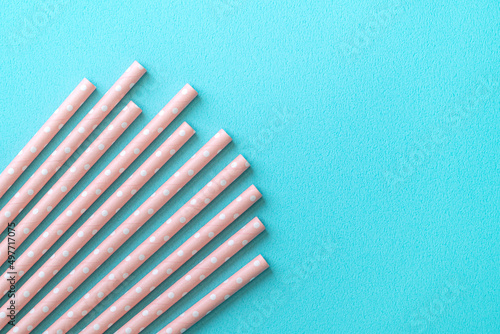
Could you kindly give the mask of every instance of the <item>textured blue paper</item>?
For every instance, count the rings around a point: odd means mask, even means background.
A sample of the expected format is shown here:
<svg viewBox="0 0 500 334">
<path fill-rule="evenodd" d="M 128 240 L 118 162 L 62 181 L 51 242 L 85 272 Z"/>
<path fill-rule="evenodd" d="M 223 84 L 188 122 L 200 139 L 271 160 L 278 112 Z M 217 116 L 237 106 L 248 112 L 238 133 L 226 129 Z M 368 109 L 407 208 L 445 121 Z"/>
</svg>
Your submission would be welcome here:
<svg viewBox="0 0 500 334">
<path fill-rule="evenodd" d="M 268 230 L 146 330 L 147 334 L 156 332 L 260 252 L 273 267 L 191 329 L 188 333 L 495 333 L 500 328 L 499 211 L 500 100 L 499 5 L 495 0 L 471 1 L 251 1 L 239 0 L 109 1 L 25 0 L 4 2 L 0 14 L 0 97 L 1 113 L 0 168 L 4 168 L 81 79 L 85 76 L 97 86 L 96 92 L 0 202 L 4 204 L 129 65 L 137 59 L 149 72 L 94 133 L 98 134 L 131 98 L 145 112 L 19 250 L 23 251 L 64 208 L 187 81 L 200 92 L 197 99 L 132 167 L 136 167 L 185 119 L 198 131 L 194 139 L 89 243 L 21 313 L 21 317 L 221 127 L 233 136 L 234 142 L 190 184 L 35 330 L 42 332 L 225 165 L 241 152 L 254 166 L 113 294 L 116 298 L 253 182 L 265 197 L 129 314 L 133 315 L 256 214 L 261 218 Z M 95 316 L 114 299 L 109 297 L 91 314 Z M 94 205 L 94 209 L 117 188 L 117 183 Z M 74 330 L 82 330 L 91 319 L 88 315 Z M 125 323 L 121 320 L 110 333 Z M 130 168 L 118 183 L 130 175 Z"/>
</svg>

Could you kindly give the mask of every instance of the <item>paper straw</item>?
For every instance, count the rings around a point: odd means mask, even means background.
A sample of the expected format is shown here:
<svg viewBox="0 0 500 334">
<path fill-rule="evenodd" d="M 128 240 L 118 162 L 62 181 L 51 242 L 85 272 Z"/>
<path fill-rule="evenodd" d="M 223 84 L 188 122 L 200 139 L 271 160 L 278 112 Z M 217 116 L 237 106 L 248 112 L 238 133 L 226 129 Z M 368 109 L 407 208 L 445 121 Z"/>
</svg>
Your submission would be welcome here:
<svg viewBox="0 0 500 334">
<path fill-rule="evenodd" d="M 196 96 L 197 92 L 187 83 L 184 87 L 159 113 L 122 151 L 97 177 L 69 206 L 65 213 L 61 214 L 21 256 L 15 261 L 15 267 L 19 277 L 25 274 L 42 256 L 83 214 L 136 159 L 158 136 L 185 108 Z M 163 147 L 164 152 L 176 151 L 187 141 L 188 137 L 181 137 L 180 140 L 185 139 L 179 147 Z M 5 294 L 9 288 L 9 282 L 6 280 L 0 280 L 0 290 Z M 8 270 L 1 276 L 9 277 Z M 71 211 L 71 215 L 66 214 Z"/>
<path fill-rule="evenodd" d="M 195 324 L 238 291 L 268 268 L 270 267 L 263 257 L 260 255 L 253 260 L 238 271 L 228 279 L 182 314 L 164 328 L 157 333 L 177 334 L 183 333 Z"/>
<path fill-rule="evenodd" d="M 258 218 L 255 218 L 225 242 L 169 288 L 141 311 L 137 313 L 134 317 L 118 330 L 115 334 L 122 334 L 139 333 L 193 289 L 220 267 L 264 230 L 265 228 Z M 94 333 L 96 329 L 101 327 L 99 323 L 93 323 L 80 333 Z M 56 334 L 56 330 L 51 331 L 49 327 L 49 333 Z M 67 318 L 67 314 L 63 317 Z"/>
<path fill-rule="evenodd" d="M 113 323 L 123 316 L 133 307 L 143 299 L 155 288 L 162 283 L 165 279 L 169 277 L 208 243 L 231 223 L 241 214 L 254 204 L 261 196 L 260 192 L 253 186 L 251 186 L 196 233 L 158 265 L 147 275 L 136 284 L 106 310 L 93 322 L 89 325 L 89 329 L 98 324 L 100 329 L 103 323 L 103 330 L 96 330 L 101 333 L 106 329 L 108 325 Z M 126 272 L 114 274 L 116 275 L 121 274 L 126 277 L 130 274 Z M 168 233 L 159 236 L 159 237 L 170 236 Z M 125 261 L 132 261 L 128 257 Z M 180 222 L 172 222 L 175 224 L 180 224 Z"/>
<path fill-rule="evenodd" d="M 127 240 L 156 212 L 164 205 L 181 189 L 229 143 L 232 139 L 221 129 L 210 141 L 206 144 L 157 190 L 156 194 L 150 197 L 85 259 L 65 278 L 56 287 L 58 293 L 50 293 L 46 296 L 18 323 L 17 327 L 24 331 L 29 327 L 35 327 L 81 284 Z M 61 247 L 60 251 L 73 253 L 75 251 Z M 34 288 L 29 293 L 39 290 L 39 283 L 31 288 Z"/>
<path fill-rule="evenodd" d="M 84 78 L 60 106 L 19 153 L 0 175 L 0 199 L 24 171 L 34 160 L 59 131 L 94 91 L 95 87 L 91 82 Z"/>
<path fill-rule="evenodd" d="M 0 212 L 0 230 L 4 230 L 50 179 L 92 132 L 120 101 L 133 85 L 145 73 L 145 69 L 136 62 L 121 76 L 115 84 L 88 113 L 76 127 L 26 183 L 19 191 L 5 206 Z"/>
<path fill-rule="evenodd" d="M 140 114 L 143 111 L 131 101 L 99 136 L 43 197 L 34 207 L 31 211 L 15 228 L 15 237 L 11 238 L 15 241 L 15 248 L 19 247 L 35 228 L 46 218 L 49 213 L 81 179 L 87 172 L 104 154 L 109 148 L 124 132 L 128 127 Z M 8 259 L 8 251 L 0 252 L 0 264 Z M 9 246 L 7 238 L 0 245 L 0 250 L 7 250 Z M 72 215 L 73 211 L 66 211 L 66 215 Z"/>
<path fill-rule="evenodd" d="M 161 168 L 194 133 L 194 130 L 185 122 L 162 144 L 158 150 L 147 159 L 131 177 L 124 182 L 114 194 L 110 196 L 104 204 L 79 228 L 77 232 L 68 239 L 38 270 L 16 293 L 16 306 L 17 310 L 21 310 L 26 304 L 57 273 L 116 213 L 122 207 L 130 200 L 133 196 L 154 174 L 160 168 Z M 1 307 L 0 316 L 0 326 L 4 326 L 6 322 L 4 317 L 7 313 L 9 301 Z M 88 196 L 84 192 L 82 196 Z M 33 255 L 28 252 L 28 256 Z"/>
<path fill-rule="evenodd" d="M 179 230 L 185 226 L 203 209 L 224 190 L 249 167 L 248 162 L 240 155 L 216 176 L 170 218 L 152 234 L 127 257 L 128 261 L 123 261 L 106 275 L 103 279 L 92 288 L 86 296 L 76 303 L 70 310 L 71 317 L 64 317 L 59 320 L 57 324 L 57 330 L 61 330 L 65 332 L 72 328 L 77 322 L 83 318 L 82 313 L 86 314 L 96 306 L 149 258 L 172 238 Z"/>
</svg>

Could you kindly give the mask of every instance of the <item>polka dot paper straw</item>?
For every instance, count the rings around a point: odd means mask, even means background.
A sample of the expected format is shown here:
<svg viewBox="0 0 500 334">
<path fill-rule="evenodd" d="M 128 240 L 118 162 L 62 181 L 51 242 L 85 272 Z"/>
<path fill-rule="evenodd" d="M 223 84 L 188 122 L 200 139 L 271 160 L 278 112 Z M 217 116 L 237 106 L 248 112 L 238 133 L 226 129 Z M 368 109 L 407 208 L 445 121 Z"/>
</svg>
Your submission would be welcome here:
<svg viewBox="0 0 500 334">
<path fill-rule="evenodd" d="M 42 188 L 75 151 L 120 101 L 130 89 L 142 76 L 146 70 L 139 64 L 136 61 L 118 80 L 114 85 L 89 112 L 61 144 L 33 175 L 20 190 L 6 205 L 0 212 L 0 230 L 4 230 L 31 200 Z M 34 150 L 41 149 L 34 146 Z"/>
<path fill-rule="evenodd" d="M 16 295 L 16 309 L 21 310 L 41 288 L 46 285 L 55 274 L 99 231 L 135 194 L 141 187 L 145 185 L 158 169 L 161 168 L 194 133 L 194 130 L 185 122 L 173 133 L 171 137 L 164 142 L 157 151 L 148 158 L 134 174 L 122 184 L 114 194 L 110 196 L 106 202 L 61 246 L 21 288 L 18 287 Z M 0 326 L 4 326 L 9 319 L 5 317 L 9 304 L 9 300 L 2 307 L 0 311 Z M 62 234 L 62 230 L 59 230 L 52 234 L 42 235 L 47 238 Z M 34 257 L 34 252 L 28 252 L 27 257 Z M 89 196 L 84 191 L 81 196 Z M 100 188 L 95 191 L 100 193 Z"/>
<path fill-rule="evenodd" d="M 62 281 L 54 289 L 58 293 L 50 293 L 39 302 L 16 326 L 21 331 L 27 331 L 28 327 L 35 327 L 82 283 L 126 241 L 141 227 L 148 221 L 150 217 L 164 205 L 181 189 L 229 143 L 232 139 L 221 129 L 220 131 L 191 158 L 148 199 L 107 238 Z M 59 251 L 68 256 L 75 253 L 78 248 L 62 246 Z M 96 215 L 108 215 L 109 211 L 105 209 L 99 209 Z M 145 177 L 149 173 L 140 169 L 136 172 Z M 32 286 L 34 293 L 40 285 Z M 31 290 L 26 290 L 31 294 Z"/>
<path fill-rule="evenodd" d="M 220 267 L 264 230 L 265 228 L 258 218 L 255 218 L 230 238 L 180 279 L 136 315 L 128 322 L 118 330 L 115 334 L 122 334 L 139 333 L 154 321 L 188 293 L 201 283 L 207 277 Z M 82 333 L 93 333 L 99 324 L 96 323 L 92 326 L 88 326 Z M 54 331 L 49 331 L 49 333 L 57 333 Z"/>
<path fill-rule="evenodd" d="M 19 247 L 30 234 L 45 218 L 49 213 L 81 179 L 87 172 L 104 154 L 109 148 L 124 132 L 127 128 L 140 114 L 143 111 L 131 101 L 121 112 L 77 160 L 43 197 L 34 207 L 31 211 L 15 228 L 15 246 Z M 0 262 L 2 263 L 8 259 L 8 241 L 5 239 L 0 245 Z M 67 214 L 72 215 L 72 211 L 67 211 Z"/>
<path fill-rule="evenodd" d="M 71 308 L 67 314 L 72 315 L 63 317 L 47 331 L 52 332 L 51 328 L 55 328 L 54 333 L 58 330 L 66 332 L 70 329 L 79 321 L 83 318 L 82 314 L 86 314 L 96 306 L 149 258 L 165 244 L 174 235 L 190 221 L 249 167 L 248 162 L 240 155 L 216 176 L 192 198 L 140 245 L 127 257 L 128 260 L 122 262 L 112 270 L 98 283 L 81 299 Z M 102 332 L 106 329 L 102 326 Z"/>
<path fill-rule="evenodd" d="M 61 214 L 23 254 L 16 260 L 15 267 L 20 277 L 26 273 L 40 258 L 81 216 L 136 159 L 181 112 L 196 97 L 197 93 L 190 85 L 186 84 L 184 87 L 159 113 L 122 151 L 97 177 L 69 206 L 65 213 Z M 178 137 L 179 141 L 179 146 L 167 147 L 171 142 L 167 142 L 163 152 L 177 151 L 189 138 L 187 137 Z M 0 291 L 5 294 L 9 288 L 9 283 L 5 280 L 0 280 Z M 3 276 L 7 275 L 8 269 Z M 156 161 L 161 162 L 157 157 Z"/>
<path fill-rule="evenodd" d="M 96 324 L 100 328 L 96 332 L 102 333 L 111 324 L 115 322 L 129 310 L 146 297 L 149 293 L 177 270 L 230 224 L 241 214 L 254 204 L 261 196 L 260 192 L 253 186 L 251 186 L 203 227 L 163 261 L 152 271 L 142 279 L 114 303 L 87 327 L 95 331 L 94 327 Z M 127 277 L 130 273 L 122 273 Z M 104 326 L 101 330 L 101 325 Z"/>
<path fill-rule="evenodd" d="M 28 143 L 5 169 L 0 175 L 0 199 L 5 193 L 32 162 L 80 107 L 95 90 L 95 86 L 87 79 L 83 79 L 61 105 L 52 115 Z"/>
<path fill-rule="evenodd" d="M 228 279 L 186 311 L 164 328 L 157 333 L 160 334 L 178 334 L 183 333 L 199 321 L 217 307 L 241 289 L 265 270 L 270 267 L 263 257 L 259 255 Z"/>
</svg>

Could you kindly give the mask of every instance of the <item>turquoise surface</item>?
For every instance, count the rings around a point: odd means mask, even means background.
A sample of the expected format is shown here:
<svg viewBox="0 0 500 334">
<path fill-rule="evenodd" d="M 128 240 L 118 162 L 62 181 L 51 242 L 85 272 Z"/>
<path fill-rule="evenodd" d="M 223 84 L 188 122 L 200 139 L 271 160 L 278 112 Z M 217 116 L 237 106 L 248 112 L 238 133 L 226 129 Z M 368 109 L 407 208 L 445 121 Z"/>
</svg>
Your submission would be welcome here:
<svg viewBox="0 0 500 334">
<path fill-rule="evenodd" d="M 272 268 L 197 324 L 187 333 L 498 333 L 500 326 L 499 214 L 500 166 L 500 96 L 499 37 L 500 7 L 497 0 L 393 1 L 258 1 L 230 0 L 138 1 L 27 0 L 4 2 L 0 17 L 0 98 L 1 112 L 0 169 L 4 168 L 84 76 L 98 87 L 94 94 L 0 202 L 2 206 L 135 59 L 149 71 L 90 138 L 94 138 L 131 99 L 145 112 L 17 251 L 23 251 L 187 81 L 200 95 L 92 208 L 96 209 L 183 120 L 189 122 L 198 134 L 80 252 L 20 313 L 22 317 L 207 140 L 223 127 L 235 141 L 102 266 L 33 332 L 41 333 L 240 152 L 251 162 L 253 167 L 91 313 L 95 317 L 248 186 L 255 183 L 265 197 L 133 310 L 108 332 L 115 330 L 254 216 L 260 217 L 268 230 L 145 330 L 153 334 L 257 255 L 262 253 Z M 94 211 L 90 209 L 61 240 L 65 240 Z M 91 321 L 89 315 L 74 328 L 75 334 Z M 52 180 L 36 199 L 49 189 Z M 67 163 L 57 176 L 70 167 Z"/>
</svg>

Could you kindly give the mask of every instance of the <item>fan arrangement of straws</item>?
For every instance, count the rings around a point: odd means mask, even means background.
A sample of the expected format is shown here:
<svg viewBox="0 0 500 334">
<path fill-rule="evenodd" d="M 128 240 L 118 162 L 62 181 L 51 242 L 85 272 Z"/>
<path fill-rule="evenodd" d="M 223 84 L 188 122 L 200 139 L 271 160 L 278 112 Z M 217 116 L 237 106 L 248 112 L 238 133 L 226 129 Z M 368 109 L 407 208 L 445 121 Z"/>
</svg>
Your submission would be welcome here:
<svg viewBox="0 0 500 334">
<path fill-rule="evenodd" d="M 181 189 L 191 181 L 232 139 L 224 130 L 219 130 L 205 145 L 162 185 L 34 307 L 18 322 L 15 316 L 76 254 L 152 177 L 196 132 L 185 122 L 177 129 L 155 151 L 58 249 L 51 248 L 62 236 L 122 174 L 198 94 L 188 83 L 173 98 L 129 143 L 16 260 L 13 250 L 19 247 L 134 121 L 142 111 L 132 101 L 122 110 L 20 222 L 14 223 L 14 219 L 67 161 L 145 73 L 145 68 L 135 61 L 37 170 L 0 212 L 0 230 L 7 230 L 7 236 L 0 246 L 0 262 L 10 264 L 0 283 L 0 291 L 11 298 L 0 309 L 0 328 L 11 326 L 9 333 L 67 333 L 82 319 L 218 196 L 250 166 L 243 156 L 239 155 L 102 279 L 48 329 L 36 327 L 54 310 Z M 261 221 L 255 218 L 189 271 L 141 311 L 131 316 L 127 313 L 256 202 L 262 196 L 253 184 L 227 206 L 113 303 L 84 329 L 82 333 L 103 333 L 121 318 L 127 316 L 131 319 L 116 333 L 139 333 L 221 266 L 265 229 Z M 84 79 L 0 175 L 0 198 L 4 195 L 24 171 L 94 91 L 96 86 Z M 259 255 L 169 324 L 158 333 L 183 333 L 194 324 L 269 267 L 263 257 Z M 29 271 L 48 250 L 53 254 L 35 273 Z M 22 286 L 16 286 L 15 282 L 27 274 L 29 278 Z"/>
</svg>

